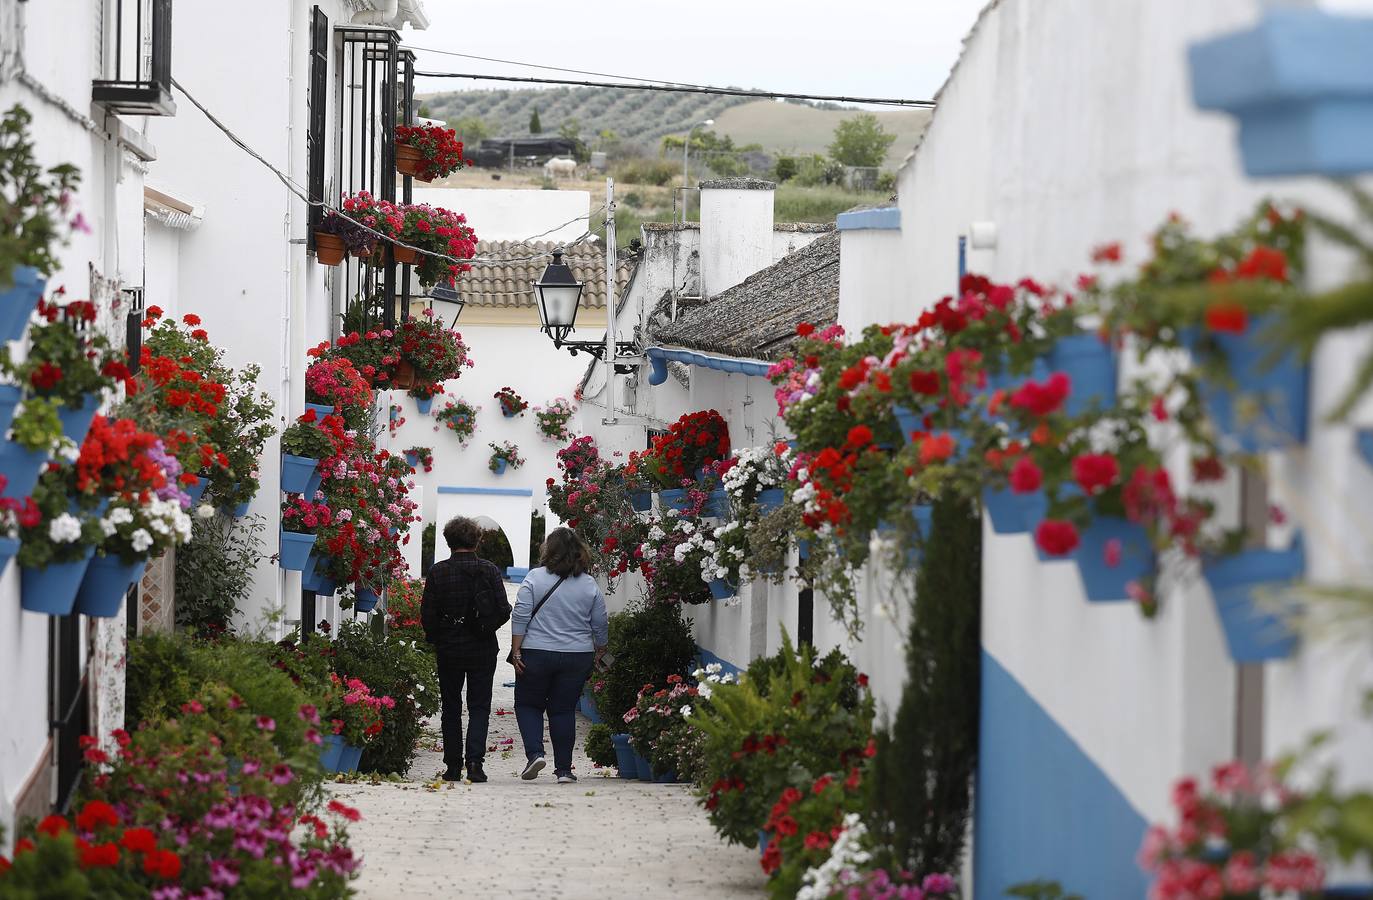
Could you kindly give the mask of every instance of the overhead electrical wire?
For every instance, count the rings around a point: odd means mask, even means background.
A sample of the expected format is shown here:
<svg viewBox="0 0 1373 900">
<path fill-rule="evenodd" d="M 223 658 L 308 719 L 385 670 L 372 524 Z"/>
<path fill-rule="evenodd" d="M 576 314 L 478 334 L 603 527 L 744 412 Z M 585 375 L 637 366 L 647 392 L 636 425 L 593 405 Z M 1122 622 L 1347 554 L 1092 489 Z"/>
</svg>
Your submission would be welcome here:
<svg viewBox="0 0 1373 900">
<path fill-rule="evenodd" d="M 320 200 L 312 200 L 305 189 L 256 151 L 229 128 L 173 77 L 172 84 L 216 126 L 230 141 L 265 167 L 293 194 L 308 205 L 318 207 L 333 213 L 343 215 L 341 210 Z M 545 259 L 551 254 L 547 250 L 527 256 L 503 256 L 460 258 L 408 244 L 354 219 L 349 220 L 359 228 L 398 246 L 413 250 L 421 254 L 449 261 L 458 264 L 497 264 Z M 579 221 L 589 220 L 607 207 L 603 204 L 585 215 L 576 217 L 538 235 L 511 243 L 528 244 L 534 240 Z M 577 243 L 594 234 L 589 230 L 566 244 Z"/>
<path fill-rule="evenodd" d="M 451 51 L 405 45 L 405 49 L 474 60 L 543 70 L 633 81 L 651 82 L 656 84 L 675 85 L 703 88 L 710 86 L 686 82 L 621 75 L 525 62 L 488 57 Z"/>
<path fill-rule="evenodd" d="M 631 84 L 620 82 L 600 82 L 520 76 L 421 71 L 413 73 L 418 77 L 449 78 L 541 84 L 609 88 L 655 92 L 707 94 L 714 95 L 752 97 L 763 99 L 791 99 L 893 106 L 907 108 L 934 108 L 936 101 L 809 94 L 689 85 L 657 84 Z"/>
</svg>

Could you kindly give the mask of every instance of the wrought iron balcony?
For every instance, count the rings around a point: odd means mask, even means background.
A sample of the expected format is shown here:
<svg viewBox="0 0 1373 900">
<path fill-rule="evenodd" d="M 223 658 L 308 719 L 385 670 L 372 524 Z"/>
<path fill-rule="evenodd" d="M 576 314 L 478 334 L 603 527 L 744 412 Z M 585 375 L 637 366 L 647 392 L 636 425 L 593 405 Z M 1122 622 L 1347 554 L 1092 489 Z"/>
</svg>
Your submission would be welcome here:
<svg viewBox="0 0 1373 900">
<path fill-rule="evenodd" d="M 103 73 L 108 77 L 93 81 L 92 100 L 112 113 L 126 115 L 171 116 L 177 111 L 171 93 L 171 18 L 172 0 L 116 0 L 107 14 Z"/>
</svg>

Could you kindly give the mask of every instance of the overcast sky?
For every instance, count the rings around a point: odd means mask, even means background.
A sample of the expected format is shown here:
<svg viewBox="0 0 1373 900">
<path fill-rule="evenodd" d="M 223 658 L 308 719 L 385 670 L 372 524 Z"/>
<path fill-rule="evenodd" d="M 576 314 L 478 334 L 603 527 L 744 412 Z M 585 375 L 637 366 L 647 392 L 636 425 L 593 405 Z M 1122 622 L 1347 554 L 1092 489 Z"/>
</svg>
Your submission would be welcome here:
<svg viewBox="0 0 1373 900">
<path fill-rule="evenodd" d="M 697 0 L 682 4 L 561 0 L 522 0 L 481 3 L 429 0 L 424 4 L 432 25 L 426 32 L 404 31 L 406 45 L 635 77 L 801 93 L 928 99 L 941 86 L 960 51 L 961 43 L 986 0 L 789 0 Z M 552 73 L 419 52 L 419 68 L 443 71 L 561 77 Z M 416 83 L 420 91 L 519 86 L 461 79 L 426 79 Z"/>
</svg>

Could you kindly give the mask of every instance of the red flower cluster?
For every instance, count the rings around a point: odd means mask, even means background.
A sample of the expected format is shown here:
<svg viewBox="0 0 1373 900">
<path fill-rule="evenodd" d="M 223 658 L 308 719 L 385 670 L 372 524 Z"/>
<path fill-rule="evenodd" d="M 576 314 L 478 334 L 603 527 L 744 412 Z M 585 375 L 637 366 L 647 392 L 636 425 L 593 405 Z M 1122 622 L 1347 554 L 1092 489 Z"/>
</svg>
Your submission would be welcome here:
<svg viewBox="0 0 1373 900">
<path fill-rule="evenodd" d="M 444 176 L 463 167 L 467 162 L 463 156 L 463 143 L 457 140 L 455 129 L 427 124 L 412 126 L 397 126 L 395 132 L 396 144 L 412 147 L 423 154 L 424 159 L 417 177 L 426 182 Z"/>
<path fill-rule="evenodd" d="M 167 486 L 166 472 L 149 454 L 159 440 L 156 434 L 142 431 L 132 419 L 110 420 L 101 415 L 96 415 L 81 449 L 75 467 L 77 489 L 83 493 L 97 493 L 102 496 L 136 498 L 146 502 L 150 494 Z"/>
<path fill-rule="evenodd" d="M 694 479 L 697 472 L 729 457 L 731 447 L 727 423 L 719 413 L 713 409 L 685 414 L 672 425 L 666 434 L 655 437 L 651 449 L 630 458 L 636 471 L 641 471 L 663 487 L 679 487 L 682 482 Z"/>
</svg>

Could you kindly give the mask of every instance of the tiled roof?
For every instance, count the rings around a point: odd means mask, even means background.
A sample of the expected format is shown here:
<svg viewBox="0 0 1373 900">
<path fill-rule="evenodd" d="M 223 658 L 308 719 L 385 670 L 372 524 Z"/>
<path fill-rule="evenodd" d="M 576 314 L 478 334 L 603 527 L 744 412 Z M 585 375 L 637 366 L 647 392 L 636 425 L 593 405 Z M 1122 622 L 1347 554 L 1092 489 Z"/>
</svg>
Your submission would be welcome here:
<svg viewBox="0 0 1373 900">
<path fill-rule="evenodd" d="M 664 322 L 666 303 L 660 303 L 650 327 L 655 343 L 736 357 L 769 360 L 778 359 L 796 339 L 796 326 L 803 322 L 824 326 L 837 321 L 839 294 L 840 234 L 832 231 L 702 304 L 679 310 L 676 321 Z"/>
<path fill-rule="evenodd" d="M 572 270 L 575 278 L 585 284 L 581 302 L 583 308 L 606 309 L 605 251 L 602 243 L 586 241 L 565 245 L 559 242 L 478 241 L 477 259 L 493 260 L 488 262 L 473 262 L 471 270 L 459 278 L 458 289 L 467 303 L 475 306 L 505 308 L 536 307 L 532 286 L 551 260 L 551 251 L 562 246 L 565 251 L 564 260 Z M 634 267 L 634 259 L 621 256 L 619 263 L 618 294 L 622 296 Z"/>
</svg>

